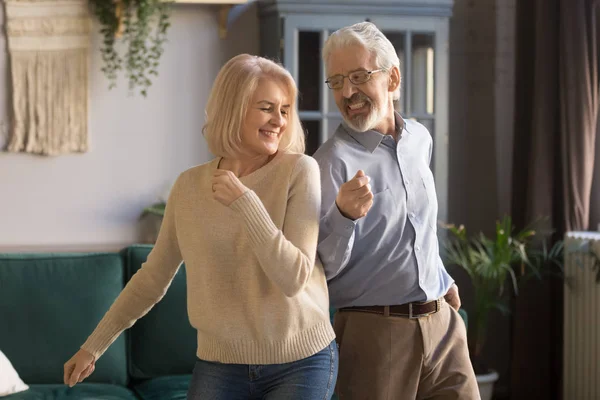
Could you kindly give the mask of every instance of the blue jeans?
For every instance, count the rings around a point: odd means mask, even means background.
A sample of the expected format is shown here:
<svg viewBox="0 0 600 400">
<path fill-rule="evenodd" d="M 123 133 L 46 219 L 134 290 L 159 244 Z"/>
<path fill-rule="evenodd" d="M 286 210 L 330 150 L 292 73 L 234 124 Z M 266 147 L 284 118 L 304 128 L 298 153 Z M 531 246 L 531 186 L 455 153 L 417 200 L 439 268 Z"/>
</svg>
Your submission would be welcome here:
<svg viewBox="0 0 600 400">
<path fill-rule="evenodd" d="M 334 340 L 329 346 L 314 355 L 298 361 L 282 364 L 258 365 L 224 364 L 197 360 L 195 367 L 186 400 L 329 400 L 332 396 L 337 378 L 338 368 L 338 349 Z"/>
</svg>

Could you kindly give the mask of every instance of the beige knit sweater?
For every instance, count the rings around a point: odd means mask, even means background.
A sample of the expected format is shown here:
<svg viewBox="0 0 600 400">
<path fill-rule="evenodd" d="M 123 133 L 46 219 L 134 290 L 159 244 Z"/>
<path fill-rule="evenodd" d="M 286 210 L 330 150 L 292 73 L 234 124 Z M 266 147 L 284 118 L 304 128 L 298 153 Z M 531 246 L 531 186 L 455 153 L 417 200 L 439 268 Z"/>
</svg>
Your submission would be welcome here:
<svg viewBox="0 0 600 400">
<path fill-rule="evenodd" d="M 189 320 L 198 333 L 197 357 L 204 360 L 240 364 L 271 364 L 291 362 L 313 355 L 326 347 L 335 337 L 329 318 L 328 290 L 323 269 L 316 255 L 320 205 L 320 182 L 318 166 L 314 159 L 304 155 L 279 153 L 267 165 L 239 180 L 250 189 L 227 208 L 212 197 L 211 179 L 220 159 L 189 169 L 180 175 L 171 191 L 158 239 L 147 261 L 131 279 L 82 348 L 99 358 L 121 332 L 130 327 L 163 297 L 182 261 L 186 263 Z"/>
</svg>

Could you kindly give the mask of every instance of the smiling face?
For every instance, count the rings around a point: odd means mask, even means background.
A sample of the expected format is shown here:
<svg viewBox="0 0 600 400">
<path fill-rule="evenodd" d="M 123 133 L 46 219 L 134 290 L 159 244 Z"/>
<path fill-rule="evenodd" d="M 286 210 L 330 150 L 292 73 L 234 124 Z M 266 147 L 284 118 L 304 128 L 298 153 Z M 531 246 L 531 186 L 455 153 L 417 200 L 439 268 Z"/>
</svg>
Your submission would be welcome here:
<svg viewBox="0 0 600 400">
<path fill-rule="evenodd" d="M 394 82 L 396 78 L 396 71 L 394 67 L 392 70 L 373 73 L 367 82 L 356 85 L 351 83 L 348 78 L 344 79 L 342 88 L 332 90 L 335 101 L 346 123 L 355 131 L 362 132 L 377 128 L 385 118 L 393 117 L 393 108 L 392 95 L 397 86 Z M 328 78 L 337 75 L 347 75 L 356 71 L 374 71 L 380 69 L 375 61 L 375 56 L 361 44 L 347 46 L 333 50 L 329 56 L 327 62 Z"/>
<path fill-rule="evenodd" d="M 259 82 L 250 102 L 242 127 L 241 132 L 242 148 L 246 156 L 250 157 L 269 156 L 274 154 L 278 151 L 280 140 L 286 129 L 291 106 L 291 101 L 286 87 L 282 82 L 268 78 L 263 78 Z"/>
</svg>

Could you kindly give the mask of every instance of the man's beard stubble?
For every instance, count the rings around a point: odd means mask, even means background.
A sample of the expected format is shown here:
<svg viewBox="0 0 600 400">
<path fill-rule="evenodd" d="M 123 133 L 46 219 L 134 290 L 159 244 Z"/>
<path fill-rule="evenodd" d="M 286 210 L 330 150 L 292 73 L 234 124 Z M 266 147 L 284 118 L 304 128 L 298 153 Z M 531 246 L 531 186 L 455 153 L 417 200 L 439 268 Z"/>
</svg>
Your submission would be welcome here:
<svg viewBox="0 0 600 400">
<path fill-rule="evenodd" d="M 344 120 L 350 128 L 358 132 L 364 132 L 373 129 L 378 121 L 379 115 L 379 111 L 378 109 L 370 98 L 362 93 L 359 92 L 352 95 L 350 99 L 344 98 L 343 102 L 344 110 L 342 114 Z M 368 105 L 369 112 L 365 115 L 358 115 L 351 117 L 348 114 L 348 105 L 362 102 L 364 101 Z"/>
</svg>

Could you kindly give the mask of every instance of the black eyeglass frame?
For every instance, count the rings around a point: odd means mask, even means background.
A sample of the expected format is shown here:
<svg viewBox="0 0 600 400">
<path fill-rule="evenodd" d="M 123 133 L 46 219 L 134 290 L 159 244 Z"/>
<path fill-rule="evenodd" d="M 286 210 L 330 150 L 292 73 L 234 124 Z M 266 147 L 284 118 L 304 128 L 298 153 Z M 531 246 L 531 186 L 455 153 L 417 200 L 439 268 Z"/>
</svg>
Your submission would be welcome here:
<svg viewBox="0 0 600 400">
<path fill-rule="evenodd" d="M 367 71 L 363 70 L 359 70 L 353 71 L 346 75 L 339 74 L 329 77 L 325 82 L 331 90 L 338 90 L 343 88 L 344 79 L 347 78 L 354 85 L 360 85 L 365 83 L 369 81 L 374 73 L 385 71 L 388 71 L 383 68 Z M 366 73 L 366 80 L 358 82 L 356 82 L 350 77 L 353 73 L 359 73 L 357 72 Z M 331 87 L 331 79 L 339 77 L 343 78 L 341 81 L 341 86 L 337 87 Z"/>
</svg>

